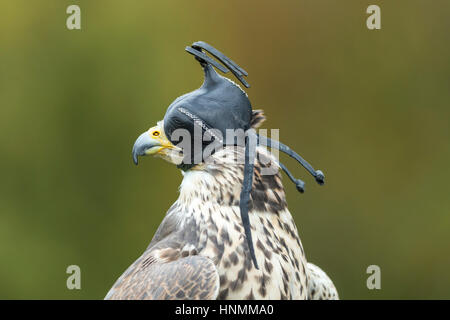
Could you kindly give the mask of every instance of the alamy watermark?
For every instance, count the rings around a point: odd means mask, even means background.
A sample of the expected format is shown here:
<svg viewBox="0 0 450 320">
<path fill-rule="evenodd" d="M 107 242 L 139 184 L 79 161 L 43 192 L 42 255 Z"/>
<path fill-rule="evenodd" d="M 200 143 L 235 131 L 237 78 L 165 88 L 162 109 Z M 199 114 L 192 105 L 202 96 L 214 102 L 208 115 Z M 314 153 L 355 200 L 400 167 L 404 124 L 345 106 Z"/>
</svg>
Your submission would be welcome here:
<svg viewBox="0 0 450 320">
<path fill-rule="evenodd" d="M 81 8 L 77 5 L 69 5 L 66 10 L 66 13 L 70 15 L 66 18 L 66 25 L 67 29 L 72 30 L 81 30 Z M 369 5 L 366 10 L 366 14 L 370 14 L 366 20 L 366 25 L 369 30 L 381 30 L 381 8 L 377 5 Z"/>
<path fill-rule="evenodd" d="M 366 273 L 371 275 L 367 278 L 366 285 L 369 290 L 373 290 L 375 289 L 380 290 L 381 288 L 381 268 L 377 265 L 371 265 L 367 267 L 366 272 Z"/>
<path fill-rule="evenodd" d="M 73 290 L 75 289 L 80 290 L 81 288 L 81 270 L 79 266 L 77 265 L 71 265 L 67 267 L 66 272 L 66 273 L 71 275 L 66 279 L 66 285 L 69 290 Z"/>
<path fill-rule="evenodd" d="M 366 9 L 366 13 L 371 15 L 367 18 L 366 23 L 366 25 L 369 30 L 377 30 L 381 29 L 381 10 L 379 6 L 377 5 L 371 5 Z"/>
<path fill-rule="evenodd" d="M 66 20 L 66 25 L 67 29 L 72 30 L 80 30 L 81 28 L 81 10 L 79 6 L 77 5 L 71 5 L 67 7 L 66 12 L 69 15 Z"/>
<path fill-rule="evenodd" d="M 268 129 L 259 129 L 257 133 L 253 128 L 246 131 L 242 129 L 227 129 L 224 137 L 221 131 L 217 129 L 205 128 L 199 125 L 194 125 L 193 133 L 186 129 L 182 128 L 174 130 L 171 134 L 171 141 L 174 142 L 179 153 L 170 153 L 169 156 L 175 162 L 182 152 L 183 164 L 198 164 L 202 163 L 209 164 L 213 164 L 220 159 L 221 163 L 225 162 L 237 164 L 245 164 L 245 147 L 248 145 L 249 150 L 254 150 L 257 146 L 267 149 L 266 145 L 268 141 L 267 133 Z M 261 165 L 261 175 L 274 175 L 278 172 L 279 150 L 279 129 L 270 129 L 270 145 L 273 150 L 269 153 L 273 156 L 264 156 L 260 153 L 253 154 L 257 159 Z M 236 152 L 230 152 L 221 154 L 220 158 L 212 156 L 219 151 L 225 146 L 236 148 Z"/>
</svg>

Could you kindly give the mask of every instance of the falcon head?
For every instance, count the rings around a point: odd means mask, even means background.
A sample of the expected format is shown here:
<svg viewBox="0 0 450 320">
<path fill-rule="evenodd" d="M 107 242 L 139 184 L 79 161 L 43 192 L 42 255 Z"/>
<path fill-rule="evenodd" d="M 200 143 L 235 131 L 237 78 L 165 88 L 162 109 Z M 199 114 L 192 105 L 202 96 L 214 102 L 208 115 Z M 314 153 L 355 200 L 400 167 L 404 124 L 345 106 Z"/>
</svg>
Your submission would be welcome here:
<svg viewBox="0 0 450 320">
<path fill-rule="evenodd" d="M 133 147 L 132 152 L 133 161 L 137 165 L 139 156 L 151 155 L 162 158 L 170 163 L 177 165 L 177 166 L 181 164 L 183 160 L 183 149 L 180 147 L 173 144 L 167 137 L 164 130 L 164 121 L 162 120 L 157 122 L 157 125 L 142 133 L 137 139 Z M 253 110 L 250 126 L 256 130 L 266 119 L 263 110 Z"/>
<path fill-rule="evenodd" d="M 133 160 L 136 165 L 138 164 L 138 157 L 140 156 L 151 155 L 159 157 L 173 164 L 178 165 L 182 162 L 183 156 L 182 149 L 172 144 L 168 139 L 164 131 L 163 121 L 159 121 L 156 125 L 140 135 L 137 139 L 133 147 L 132 154 Z"/>
</svg>

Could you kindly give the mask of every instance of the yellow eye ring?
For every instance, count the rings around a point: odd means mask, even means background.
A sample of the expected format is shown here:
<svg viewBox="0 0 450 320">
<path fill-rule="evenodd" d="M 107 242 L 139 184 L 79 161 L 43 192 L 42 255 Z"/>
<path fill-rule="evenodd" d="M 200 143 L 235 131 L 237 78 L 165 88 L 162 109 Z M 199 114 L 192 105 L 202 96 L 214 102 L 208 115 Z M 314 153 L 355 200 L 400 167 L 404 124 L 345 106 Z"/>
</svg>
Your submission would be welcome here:
<svg viewBox="0 0 450 320">
<path fill-rule="evenodd" d="M 161 134 L 160 133 L 159 131 L 155 131 L 151 134 L 155 137 L 157 137 Z"/>
</svg>

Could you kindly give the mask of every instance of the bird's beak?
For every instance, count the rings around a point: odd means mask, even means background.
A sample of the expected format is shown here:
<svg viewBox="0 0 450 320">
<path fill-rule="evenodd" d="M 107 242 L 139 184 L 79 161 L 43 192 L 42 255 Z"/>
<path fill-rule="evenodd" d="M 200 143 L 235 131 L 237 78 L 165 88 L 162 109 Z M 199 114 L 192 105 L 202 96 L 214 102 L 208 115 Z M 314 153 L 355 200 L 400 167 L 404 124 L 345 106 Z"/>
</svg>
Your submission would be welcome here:
<svg viewBox="0 0 450 320">
<path fill-rule="evenodd" d="M 132 153 L 133 161 L 137 166 L 138 162 L 138 156 L 153 155 L 158 154 L 162 150 L 168 148 L 174 148 L 173 144 L 169 141 L 161 131 L 159 127 L 154 127 L 141 134 L 137 139 L 133 147 Z M 155 133 L 155 129 L 159 129 L 158 132 L 159 132 L 158 136 L 155 136 L 151 133 Z"/>
</svg>

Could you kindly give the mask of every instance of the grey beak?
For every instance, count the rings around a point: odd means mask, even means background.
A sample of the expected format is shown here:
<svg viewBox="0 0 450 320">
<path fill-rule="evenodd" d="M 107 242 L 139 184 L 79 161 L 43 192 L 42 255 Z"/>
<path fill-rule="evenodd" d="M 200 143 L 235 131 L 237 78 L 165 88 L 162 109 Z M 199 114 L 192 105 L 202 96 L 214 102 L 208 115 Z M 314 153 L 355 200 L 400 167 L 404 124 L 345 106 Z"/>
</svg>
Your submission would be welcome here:
<svg viewBox="0 0 450 320">
<path fill-rule="evenodd" d="M 151 138 L 148 132 L 143 132 L 137 139 L 134 145 L 132 151 L 132 155 L 133 161 L 137 166 L 138 164 L 138 157 L 146 155 L 146 151 L 151 148 L 160 145 L 157 141 Z"/>
</svg>

